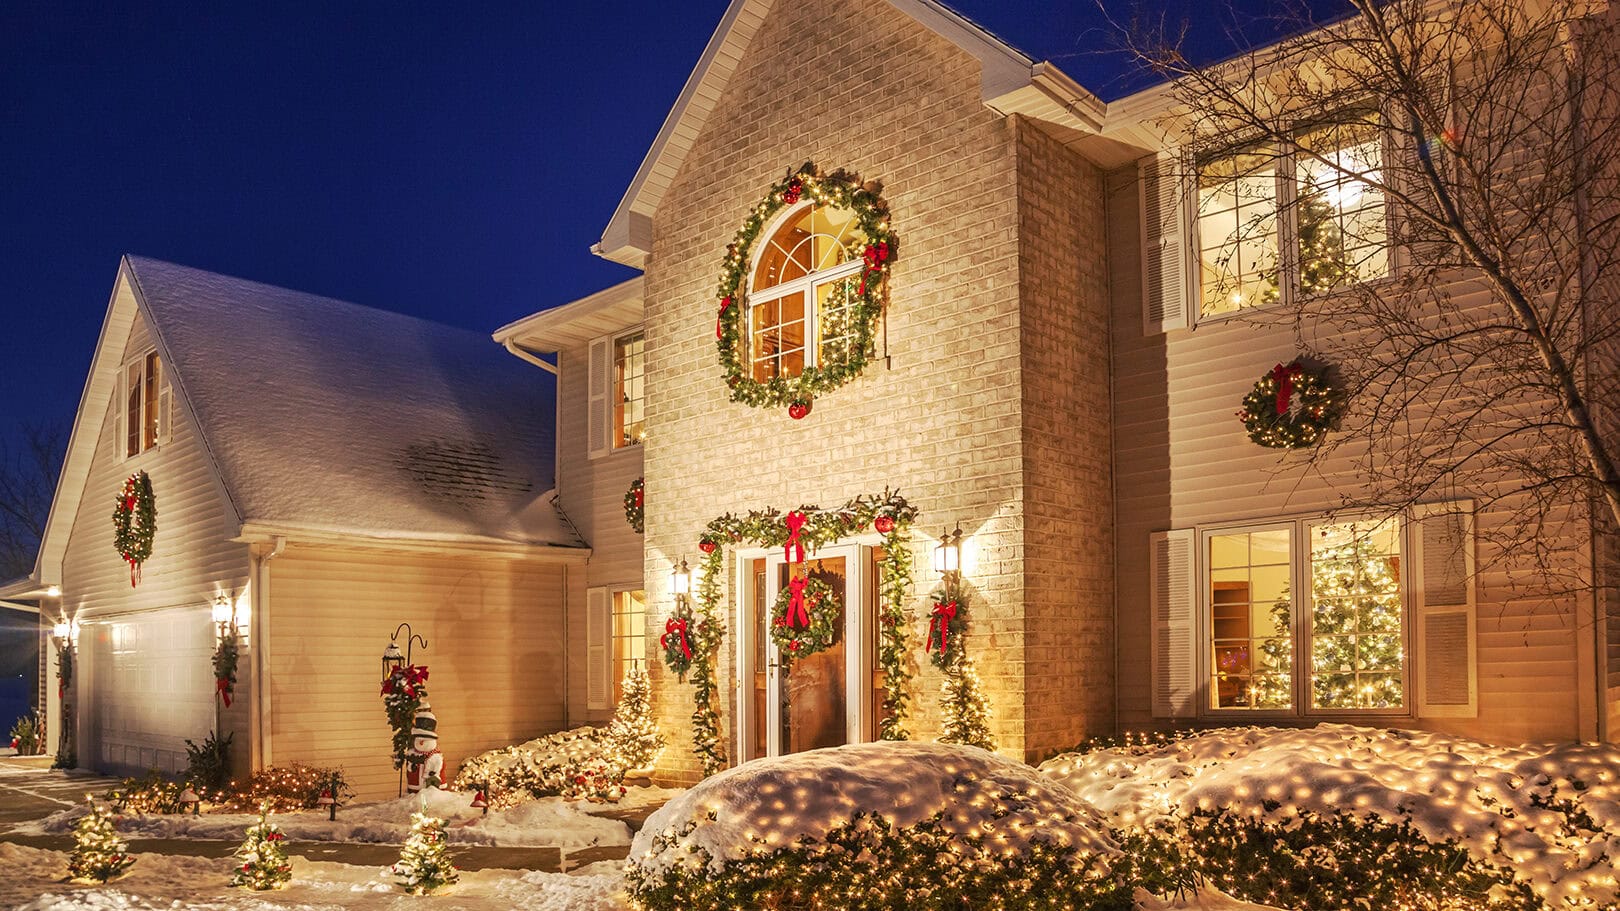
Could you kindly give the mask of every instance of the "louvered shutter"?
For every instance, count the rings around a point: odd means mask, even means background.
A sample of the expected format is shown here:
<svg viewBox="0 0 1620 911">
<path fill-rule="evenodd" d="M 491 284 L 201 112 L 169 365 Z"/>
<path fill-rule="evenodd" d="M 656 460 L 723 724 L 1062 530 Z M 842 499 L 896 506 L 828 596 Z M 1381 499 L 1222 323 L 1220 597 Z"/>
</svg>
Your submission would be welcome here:
<svg viewBox="0 0 1620 911">
<path fill-rule="evenodd" d="M 1472 502 L 1461 501 L 1415 506 L 1410 530 L 1415 653 L 1414 676 L 1416 681 L 1419 717 L 1474 717 L 1477 713 L 1477 665 L 1474 532 Z"/>
<path fill-rule="evenodd" d="M 1175 155 L 1159 155 L 1144 159 L 1139 164 L 1140 223 L 1141 227 L 1143 322 L 1144 334 L 1151 335 L 1190 327 L 1192 301 L 1188 265 L 1193 260 L 1185 175 L 1181 159 Z"/>
<path fill-rule="evenodd" d="M 603 710 L 610 707 L 611 679 L 610 645 L 612 625 L 610 591 L 606 588 L 591 588 L 587 590 L 586 645 L 587 706 L 588 710 Z"/>
<path fill-rule="evenodd" d="M 611 418 L 609 398 L 610 376 L 612 368 L 612 337 L 595 339 L 589 346 L 588 381 L 588 411 L 587 426 L 589 458 L 594 459 L 607 455 L 611 450 L 609 438 Z"/>
<path fill-rule="evenodd" d="M 114 384 L 112 409 L 114 413 L 114 452 L 116 461 L 121 462 L 128 458 L 126 430 L 127 414 L 127 378 L 128 370 L 121 368 L 117 379 Z"/>
<path fill-rule="evenodd" d="M 1418 144 L 1420 140 L 1411 134 L 1411 125 L 1403 109 L 1388 105 L 1382 112 L 1386 138 L 1384 153 L 1390 164 L 1386 179 L 1390 190 L 1411 202 L 1392 197 L 1386 209 L 1391 240 L 1401 242 L 1391 250 L 1395 269 L 1442 265 L 1455 259 L 1448 241 L 1433 228 L 1421 224 L 1411 215 L 1414 208 L 1438 211 L 1438 205 L 1423 170 Z M 1453 162 L 1440 141 L 1426 141 L 1426 148 L 1442 180 L 1450 180 Z"/>
<path fill-rule="evenodd" d="M 1191 717 L 1196 714 L 1198 644 L 1193 556 L 1195 533 L 1191 530 L 1173 530 L 1150 535 L 1150 581 L 1152 709 L 1154 717 L 1165 718 Z"/>
<path fill-rule="evenodd" d="M 169 442 L 172 437 L 172 424 L 174 411 L 172 385 L 169 379 L 167 366 L 160 362 L 159 373 L 161 381 L 160 390 L 158 398 L 158 428 L 157 441 L 159 445 Z"/>
</svg>

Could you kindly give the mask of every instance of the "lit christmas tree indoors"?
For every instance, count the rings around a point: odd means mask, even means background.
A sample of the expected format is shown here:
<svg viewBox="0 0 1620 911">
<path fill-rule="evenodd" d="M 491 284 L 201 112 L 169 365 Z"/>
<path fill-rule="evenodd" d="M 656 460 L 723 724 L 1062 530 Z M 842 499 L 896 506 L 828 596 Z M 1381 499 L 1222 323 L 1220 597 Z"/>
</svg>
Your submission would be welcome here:
<svg viewBox="0 0 1620 911">
<path fill-rule="evenodd" d="M 89 813 L 76 823 L 73 834 L 75 843 L 69 863 L 70 881 L 85 883 L 104 883 L 120 875 L 134 863 L 134 858 L 128 854 L 127 844 L 116 835 L 112 813 L 106 806 L 97 804 L 91 799 Z"/>
<path fill-rule="evenodd" d="M 981 681 L 972 662 L 964 657 L 947 670 L 942 689 L 942 705 L 944 716 L 944 724 L 940 742 L 973 745 L 992 751 L 997 747 L 989 726 L 989 707 L 982 690 Z"/>
<path fill-rule="evenodd" d="M 1392 708 L 1404 705 L 1402 678 L 1403 651 L 1402 608 L 1398 559 L 1394 543 L 1399 529 L 1391 522 L 1374 527 L 1363 524 L 1322 525 L 1312 529 L 1311 571 L 1312 599 L 1312 704 L 1322 708 Z"/>
<path fill-rule="evenodd" d="M 412 816 L 412 830 L 406 841 L 400 858 L 391 869 L 407 893 L 415 895 L 431 894 L 459 882 L 459 874 L 448 856 L 444 820 L 415 812 Z"/>
<path fill-rule="evenodd" d="M 608 730 L 609 760 L 627 770 L 649 768 L 665 744 L 652 717 L 650 705 L 650 679 L 646 669 L 633 665 L 625 674 L 622 686 L 622 696 Z"/>
<path fill-rule="evenodd" d="M 240 864 L 233 874 L 231 886 L 244 886 L 261 891 L 282 887 L 291 880 L 291 866 L 282 843 L 284 838 L 277 825 L 268 820 L 269 806 L 261 803 L 259 821 L 246 830 L 246 838 L 234 855 Z"/>
</svg>

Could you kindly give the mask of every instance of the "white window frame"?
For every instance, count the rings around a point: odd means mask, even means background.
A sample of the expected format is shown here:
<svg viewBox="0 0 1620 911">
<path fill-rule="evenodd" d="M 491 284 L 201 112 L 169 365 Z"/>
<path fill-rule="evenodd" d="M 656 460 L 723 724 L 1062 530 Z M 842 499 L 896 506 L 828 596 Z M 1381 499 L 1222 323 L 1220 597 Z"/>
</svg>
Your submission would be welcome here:
<svg viewBox="0 0 1620 911">
<path fill-rule="evenodd" d="M 614 392 L 615 353 L 619 342 L 634 335 L 645 335 L 645 325 L 636 325 L 593 338 L 586 346 L 584 373 L 586 412 L 585 430 L 587 459 L 593 461 L 626 452 L 640 452 L 641 441 L 626 445 L 615 445 L 614 408 L 613 396 Z M 644 363 L 644 393 L 648 390 Z"/>
<path fill-rule="evenodd" d="M 1312 683 L 1313 594 L 1310 585 L 1309 528 L 1313 525 L 1384 521 L 1391 515 L 1367 512 L 1332 515 L 1316 513 L 1197 527 L 1194 561 L 1198 592 L 1198 717 L 1228 721 L 1235 719 L 1272 720 L 1382 718 L 1417 718 L 1418 710 L 1417 676 L 1414 671 L 1416 614 L 1411 587 L 1412 517 L 1407 510 L 1395 517 L 1400 523 L 1398 534 L 1402 615 L 1402 706 L 1398 708 L 1315 709 L 1310 706 Z M 1209 539 L 1221 535 L 1290 529 L 1290 588 L 1293 603 L 1292 636 L 1293 672 L 1290 680 L 1294 706 L 1287 709 L 1218 708 L 1213 705 L 1213 609 Z"/>
<path fill-rule="evenodd" d="M 646 625 L 649 607 L 645 589 L 640 586 L 608 586 L 608 613 L 607 634 L 608 704 L 615 709 L 620 699 L 614 694 L 623 676 L 617 665 L 618 656 L 616 647 L 620 638 L 634 638 L 635 632 L 623 637 L 618 634 L 617 625 L 621 612 L 617 609 L 621 596 L 639 592 L 642 596 L 640 613 L 642 622 L 639 634 L 643 641 L 643 652 L 647 651 L 645 641 L 647 633 Z M 648 653 L 640 660 L 649 664 L 653 656 Z"/>
<path fill-rule="evenodd" d="M 851 258 L 845 262 L 824 270 L 814 270 L 799 278 L 767 287 L 760 292 L 772 300 L 779 300 L 798 293 L 803 301 L 805 326 L 804 370 L 820 366 L 819 352 L 821 341 L 816 288 L 858 275 L 864 266 L 863 259 Z M 769 242 L 788 221 L 814 205 L 812 200 L 803 200 L 779 213 L 758 235 L 763 242 L 756 245 L 750 257 L 743 299 L 742 325 L 743 333 L 740 342 L 744 349 L 743 360 L 747 377 L 753 378 L 755 364 L 753 345 L 754 326 L 753 321 L 754 278 L 761 258 L 769 248 Z"/>
<path fill-rule="evenodd" d="M 646 388 L 647 380 L 645 334 L 644 328 L 638 328 L 613 335 L 608 346 L 608 394 L 606 402 L 607 412 L 605 420 L 609 435 L 609 449 L 614 452 L 640 447 L 644 441 L 639 438 L 623 443 L 622 428 L 616 426 L 615 417 L 616 407 L 618 359 L 617 354 L 621 344 L 637 336 L 642 338 L 641 358 L 643 394 L 640 400 L 643 408 L 643 432 L 645 427 L 646 411 Z"/>
<path fill-rule="evenodd" d="M 1294 306 L 1302 300 L 1299 275 L 1296 199 L 1298 185 L 1295 145 L 1287 142 L 1276 152 L 1274 177 L 1279 284 L 1277 301 L 1266 305 L 1243 307 L 1220 313 L 1204 314 L 1202 308 L 1204 294 L 1199 209 L 1199 177 L 1207 163 L 1225 158 L 1266 143 L 1249 142 L 1226 146 L 1193 159 L 1192 178 L 1187 181 L 1184 198 L 1189 240 L 1187 276 L 1190 287 L 1188 303 L 1192 326 L 1217 323 L 1254 313 Z M 1391 127 L 1384 111 L 1350 108 L 1331 117 L 1312 121 L 1302 121 L 1293 129 L 1296 135 L 1317 127 L 1344 122 L 1343 118 L 1371 113 L 1377 117 L 1381 135 L 1380 152 L 1385 169 L 1397 152 Z M 1384 275 L 1358 282 L 1359 287 L 1369 287 L 1392 280 L 1406 264 L 1406 258 L 1395 243 L 1394 202 L 1386 192 L 1384 206 L 1386 270 Z M 1344 289 L 1334 289 L 1311 296 L 1336 293 Z"/>
<path fill-rule="evenodd" d="M 169 438 L 173 411 L 172 388 L 167 378 L 168 364 L 153 345 L 122 363 L 117 383 L 116 414 L 114 423 L 117 436 L 116 444 L 119 462 L 133 461 L 162 448 Z M 128 422 L 131 372 L 139 367 L 141 379 L 139 444 L 136 452 L 130 453 L 128 446 L 129 427 Z M 152 416 L 147 413 L 148 401 L 155 403 L 157 427 L 151 445 L 146 443 L 145 427 Z M 147 376 L 146 364 L 155 355 L 157 359 L 156 378 Z M 156 382 L 157 393 L 149 399 L 147 385 Z"/>
</svg>

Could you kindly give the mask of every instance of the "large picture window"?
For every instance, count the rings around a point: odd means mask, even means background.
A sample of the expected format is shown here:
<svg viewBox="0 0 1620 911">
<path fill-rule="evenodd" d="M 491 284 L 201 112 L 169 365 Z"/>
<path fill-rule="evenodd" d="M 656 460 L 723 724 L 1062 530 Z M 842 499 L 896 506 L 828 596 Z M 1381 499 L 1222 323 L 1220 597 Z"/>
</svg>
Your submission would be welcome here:
<svg viewBox="0 0 1620 911">
<path fill-rule="evenodd" d="M 1288 295 L 1310 295 L 1385 276 L 1389 273 L 1387 207 L 1383 192 L 1372 184 L 1382 181 L 1384 131 L 1376 117 L 1358 115 L 1302 130 L 1289 148 L 1253 147 L 1206 159 L 1198 167 L 1195 204 L 1200 317 L 1212 317 L 1276 303 Z"/>
<path fill-rule="evenodd" d="M 754 381 L 801 376 L 806 368 L 848 360 L 852 341 L 852 308 L 862 266 L 861 252 L 866 240 L 853 210 L 806 204 L 790 212 L 761 246 L 750 280 L 747 319 L 748 368 Z"/>
<path fill-rule="evenodd" d="M 1306 519 L 1210 531 L 1202 535 L 1209 710 L 1286 712 L 1325 713 L 1407 708 L 1406 609 L 1402 576 L 1402 528 L 1399 520 L 1326 522 Z M 1307 669 L 1306 680 L 1296 678 L 1296 667 Z"/>
</svg>

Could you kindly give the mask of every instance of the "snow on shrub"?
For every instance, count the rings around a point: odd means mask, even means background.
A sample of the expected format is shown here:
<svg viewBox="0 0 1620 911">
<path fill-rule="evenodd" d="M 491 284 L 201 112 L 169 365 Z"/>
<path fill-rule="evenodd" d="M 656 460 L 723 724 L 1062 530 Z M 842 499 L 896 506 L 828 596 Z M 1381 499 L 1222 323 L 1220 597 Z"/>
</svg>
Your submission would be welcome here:
<svg viewBox="0 0 1620 911">
<path fill-rule="evenodd" d="M 467 760 L 460 767 L 451 787 L 455 790 L 486 789 L 491 808 L 506 808 L 537 798 L 557 795 L 603 801 L 618 801 L 626 792 L 623 783 L 625 768 L 613 759 L 612 741 L 606 729 L 583 726 L 485 753 Z"/>
<path fill-rule="evenodd" d="M 1002 909 L 1130 907 L 1130 894 L 1111 870 L 1118 854 L 1095 811 L 1027 766 L 973 747 L 932 743 L 879 742 L 833 748 L 750 762 L 708 778 L 652 815 L 633 843 L 626 875 L 631 892 L 642 908 L 700 911 L 746 907 L 825 909 L 955 908 Z"/>
<path fill-rule="evenodd" d="M 1175 841 L 1197 846 L 1206 873 L 1238 879 L 1286 854 L 1302 868 L 1340 867 L 1346 887 L 1354 887 L 1366 867 L 1369 890 L 1400 872 L 1393 859 L 1423 855 L 1423 869 L 1408 871 L 1416 882 L 1450 866 L 1491 897 L 1450 903 L 1451 907 L 1613 907 L 1618 899 L 1613 861 L 1620 856 L 1620 747 L 1592 744 L 1502 747 L 1436 734 L 1325 724 L 1312 729 L 1240 728 L 1213 730 L 1166 741 L 1067 754 L 1044 763 L 1040 769 L 1097 808 L 1116 827 L 1175 832 Z M 1256 852 L 1269 843 L 1275 852 L 1258 860 Z M 1530 890 L 1508 888 L 1506 881 L 1515 878 Z"/>
</svg>

